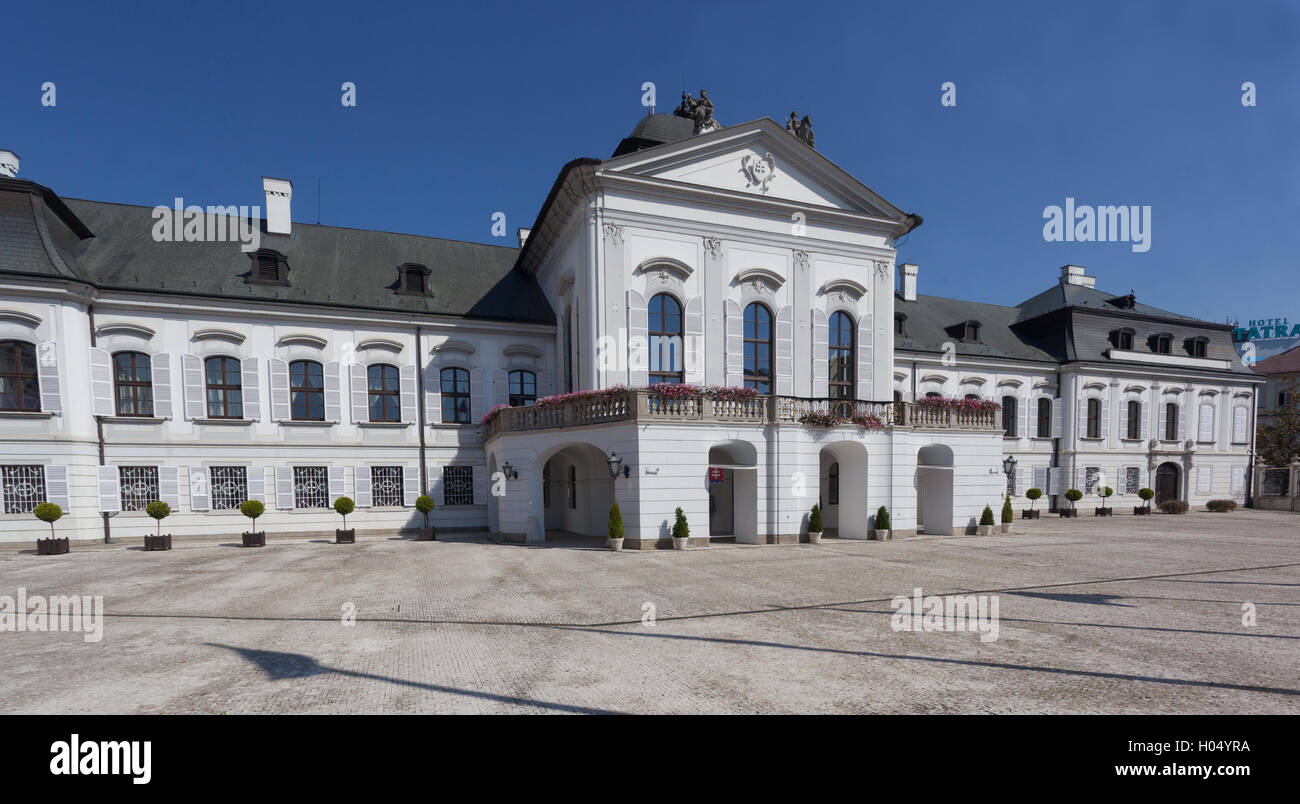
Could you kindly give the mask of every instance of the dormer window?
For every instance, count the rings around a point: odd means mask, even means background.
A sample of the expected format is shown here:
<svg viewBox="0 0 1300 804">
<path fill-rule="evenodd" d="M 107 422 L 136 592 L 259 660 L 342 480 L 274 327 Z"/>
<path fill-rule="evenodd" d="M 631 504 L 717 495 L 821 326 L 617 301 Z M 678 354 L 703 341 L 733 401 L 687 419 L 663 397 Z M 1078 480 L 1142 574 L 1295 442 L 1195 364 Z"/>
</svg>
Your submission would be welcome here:
<svg viewBox="0 0 1300 804">
<path fill-rule="evenodd" d="M 1151 351 L 1156 354 L 1163 354 L 1167 355 L 1172 353 L 1172 346 L 1173 338 L 1171 334 L 1167 333 L 1161 333 L 1151 336 L 1150 341 Z"/>
<path fill-rule="evenodd" d="M 427 267 L 419 264 L 407 263 L 399 267 L 398 283 L 395 292 L 406 295 L 427 295 L 427 279 L 431 272 Z"/>
<path fill-rule="evenodd" d="M 900 313 L 896 313 L 895 318 L 895 336 L 906 336 L 905 323 L 907 319 L 907 315 Z"/>
<path fill-rule="evenodd" d="M 1128 328 L 1121 328 L 1111 332 L 1111 341 L 1113 346 L 1119 350 L 1129 351 L 1133 349 L 1135 330 Z"/>
<path fill-rule="evenodd" d="M 288 266 L 284 255 L 271 249 L 261 249 L 251 254 L 253 266 L 249 276 L 249 283 L 288 285 Z"/>
<path fill-rule="evenodd" d="M 973 320 L 968 320 L 962 326 L 962 341 L 969 343 L 979 343 L 980 322 Z"/>
<path fill-rule="evenodd" d="M 1207 357 L 1208 351 L 1208 337 L 1193 337 L 1187 339 L 1185 343 L 1186 350 L 1190 356 L 1197 358 L 1203 358 Z"/>
</svg>

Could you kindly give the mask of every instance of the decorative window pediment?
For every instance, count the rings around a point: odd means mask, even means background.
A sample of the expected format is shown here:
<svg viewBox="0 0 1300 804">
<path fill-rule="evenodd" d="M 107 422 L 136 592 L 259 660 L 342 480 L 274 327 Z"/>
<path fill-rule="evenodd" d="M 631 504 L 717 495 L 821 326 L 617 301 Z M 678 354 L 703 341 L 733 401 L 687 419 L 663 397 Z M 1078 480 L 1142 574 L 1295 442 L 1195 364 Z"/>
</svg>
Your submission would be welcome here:
<svg viewBox="0 0 1300 804">
<path fill-rule="evenodd" d="M 404 349 L 404 345 L 398 341 L 386 338 L 370 338 L 360 342 L 357 346 L 357 350 L 378 350 L 387 351 L 395 354 L 399 353 Z"/>
<path fill-rule="evenodd" d="M 843 277 L 825 282 L 819 289 L 819 293 L 825 295 L 843 294 L 852 297 L 853 302 L 867 295 L 867 288 L 858 282 Z"/>
<path fill-rule="evenodd" d="M 124 335 L 136 337 L 146 340 L 152 339 L 157 331 L 145 325 L 131 322 L 109 322 L 96 327 L 96 336 L 119 335 Z"/>
<path fill-rule="evenodd" d="M 695 270 L 685 263 L 672 258 L 659 257 L 647 260 L 639 265 L 634 272 L 648 277 L 661 272 L 669 274 L 681 281 L 688 279 Z"/>
<path fill-rule="evenodd" d="M 324 349 L 328 342 L 325 338 L 309 333 L 295 333 L 282 336 L 276 343 L 281 346 L 296 345 L 308 346 L 317 349 Z"/>
<path fill-rule="evenodd" d="M 38 327 L 43 320 L 39 317 L 23 311 L 11 309 L 0 310 L 0 322 L 13 323 L 32 328 Z"/>
<path fill-rule="evenodd" d="M 468 355 L 475 353 L 475 347 L 471 344 L 466 342 L 453 340 L 447 340 L 431 348 L 431 352 L 435 355 L 447 355 L 459 353 L 459 354 Z"/>
<path fill-rule="evenodd" d="M 225 341 L 238 345 L 242 344 L 247 337 L 236 331 L 218 328 L 208 328 L 195 331 L 192 335 L 192 340 L 197 341 L 208 341 L 212 340 Z"/>
</svg>

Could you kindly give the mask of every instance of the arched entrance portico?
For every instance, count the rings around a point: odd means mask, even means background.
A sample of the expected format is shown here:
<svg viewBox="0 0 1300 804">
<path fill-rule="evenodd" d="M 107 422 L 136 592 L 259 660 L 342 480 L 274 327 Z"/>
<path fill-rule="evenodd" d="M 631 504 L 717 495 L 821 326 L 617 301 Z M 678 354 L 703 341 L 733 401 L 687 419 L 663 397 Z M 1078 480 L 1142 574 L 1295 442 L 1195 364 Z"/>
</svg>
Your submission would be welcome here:
<svg viewBox="0 0 1300 804">
<path fill-rule="evenodd" d="M 1170 500 L 1181 500 L 1181 471 L 1178 465 L 1172 462 L 1166 462 L 1159 465 L 1155 474 L 1155 495 L 1154 502 L 1156 506 Z"/>
<path fill-rule="evenodd" d="M 711 445 L 708 455 L 709 476 L 704 479 L 709 497 L 709 539 L 731 539 L 744 543 L 757 543 L 757 448 L 749 442 L 732 440 Z"/>
<path fill-rule="evenodd" d="M 608 516 L 614 497 L 614 482 L 610 477 L 605 453 L 593 445 L 585 443 L 574 443 L 548 450 L 534 461 L 533 475 L 536 479 L 536 496 L 540 498 L 540 514 L 545 540 L 550 541 L 561 538 L 584 537 L 603 542 L 607 536 Z"/>
<path fill-rule="evenodd" d="M 953 527 L 953 453 L 950 447 L 934 443 L 918 450 L 916 482 L 917 500 L 917 532 L 929 535 L 940 534 L 951 535 Z"/>
<path fill-rule="evenodd" d="M 819 473 L 820 484 L 819 504 L 821 508 L 826 536 L 853 539 L 869 539 L 870 509 L 867 497 L 868 457 L 865 445 L 859 442 L 846 440 L 829 443 L 822 447 L 819 456 Z"/>
</svg>

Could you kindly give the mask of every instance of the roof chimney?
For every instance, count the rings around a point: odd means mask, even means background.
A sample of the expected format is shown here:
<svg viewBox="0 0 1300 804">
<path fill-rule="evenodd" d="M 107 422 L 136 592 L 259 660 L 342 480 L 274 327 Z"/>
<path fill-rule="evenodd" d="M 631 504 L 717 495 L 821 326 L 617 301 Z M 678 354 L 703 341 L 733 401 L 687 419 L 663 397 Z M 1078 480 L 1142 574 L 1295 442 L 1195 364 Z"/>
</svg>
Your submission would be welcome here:
<svg viewBox="0 0 1300 804">
<path fill-rule="evenodd" d="M 910 301 L 916 301 L 917 293 L 917 279 L 919 268 L 918 264 L 905 263 L 900 266 L 901 288 L 903 300 Z"/>
<path fill-rule="evenodd" d="M 290 235 L 291 227 L 291 212 L 292 182 L 288 180 L 267 177 L 263 176 L 263 184 L 266 200 L 267 233 Z"/>
<path fill-rule="evenodd" d="M 7 177 L 12 178 L 16 177 L 19 167 L 19 156 L 10 150 L 0 149 L 0 177 Z"/>
<path fill-rule="evenodd" d="M 1060 279 L 1060 283 L 1064 285 L 1077 285 L 1089 288 L 1095 288 L 1095 278 L 1085 275 L 1083 266 L 1067 265 L 1060 268 L 1061 275 Z"/>
</svg>

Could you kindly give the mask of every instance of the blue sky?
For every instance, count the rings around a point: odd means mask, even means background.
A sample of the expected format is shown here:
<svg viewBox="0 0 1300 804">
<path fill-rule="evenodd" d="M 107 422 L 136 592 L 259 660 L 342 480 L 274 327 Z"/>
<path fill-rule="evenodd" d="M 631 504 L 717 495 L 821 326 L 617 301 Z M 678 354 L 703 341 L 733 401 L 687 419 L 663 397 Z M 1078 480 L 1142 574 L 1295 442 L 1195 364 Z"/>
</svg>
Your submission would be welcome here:
<svg viewBox="0 0 1300 804">
<path fill-rule="evenodd" d="M 767 116 L 783 122 L 791 108 L 812 115 L 819 151 L 924 223 L 899 249 L 899 260 L 920 263 L 920 292 L 1013 304 L 1046 288 L 1064 263 L 1084 264 L 1102 287 L 1205 319 L 1300 317 L 1295 271 L 1300 250 L 1300 3 L 738 3 L 658 2 L 645 9 L 610 3 L 440 4 L 225 3 L 193 12 L 176 3 L 8 3 L 0 72 L 0 143 L 22 156 L 21 174 L 65 196 L 131 203 L 261 204 L 261 175 L 293 179 L 295 220 L 315 221 L 317 179 L 322 185 L 321 222 L 492 243 L 491 214 L 505 212 L 509 231 L 531 224 L 561 165 L 578 156 L 607 157 L 643 114 L 640 84 L 657 83 L 660 111 L 671 111 L 683 86 L 708 89 L 723 124 Z M 1151 250 L 1135 254 L 1126 243 L 1044 242 L 1043 209 L 1070 196 L 1080 204 L 1134 204 L 1152 207 Z M 957 84 L 957 107 L 940 106 L 940 85 Z M 357 107 L 340 105 L 342 82 L 357 84 Z M 57 107 L 41 106 L 41 84 L 56 83 Z M 1243 108 L 1241 84 L 1257 86 L 1257 107 Z"/>
</svg>

